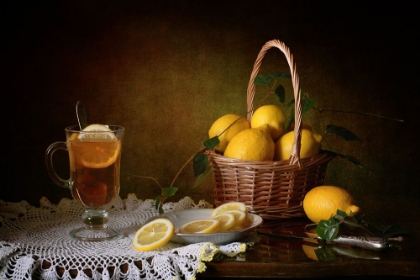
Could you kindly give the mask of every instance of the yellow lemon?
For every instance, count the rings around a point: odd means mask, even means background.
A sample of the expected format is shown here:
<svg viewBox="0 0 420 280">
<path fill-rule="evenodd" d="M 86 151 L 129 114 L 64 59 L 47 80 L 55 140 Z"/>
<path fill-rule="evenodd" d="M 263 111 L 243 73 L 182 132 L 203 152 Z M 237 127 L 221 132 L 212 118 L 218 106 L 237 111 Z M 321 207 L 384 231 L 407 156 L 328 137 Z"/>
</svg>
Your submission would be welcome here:
<svg viewBox="0 0 420 280">
<path fill-rule="evenodd" d="M 255 110 L 251 118 L 251 128 L 256 128 L 262 125 L 267 124 L 269 125 L 270 134 L 274 142 L 278 139 L 283 135 L 285 131 L 286 115 L 281 107 L 274 105 L 263 105 Z"/>
<path fill-rule="evenodd" d="M 220 221 L 215 219 L 199 219 L 201 220 L 196 220 L 183 224 L 179 229 L 179 233 L 185 233 L 189 234 L 194 233 L 212 233 L 217 232 L 220 228 Z"/>
<path fill-rule="evenodd" d="M 218 151 L 223 153 L 231 139 L 242 130 L 250 128 L 250 124 L 248 120 L 240 115 L 234 114 L 226 114 L 219 118 L 213 123 L 208 132 L 209 138 L 213 137 L 218 136 L 220 143 L 214 148 Z"/>
<path fill-rule="evenodd" d="M 351 194 L 346 190 L 342 188 L 335 186 L 318 186 L 309 191 L 305 196 L 303 202 L 303 208 L 305 213 L 309 219 L 315 223 L 317 223 L 321 220 L 327 220 L 338 212 L 336 210 L 340 210 L 344 212 L 349 215 L 358 213 L 360 209 L 358 206 L 354 205 L 354 200 Z"/>
<path fill-rule="evenodd" d="M 308 129 L 301 129 L 301 142 L 300 157 L 301 159 L 306 158 L 312 157 L 320 153 L 321 145 L 322 135 L 315 133 Z M 274 160 L 289 160 L 294 140 L 294 131 L 290 131 L 282 136 L 281 138 L 276 141 L 275 146 L 275 151 Z"/>
<path fill-rule="evenodd" d="M 271 138 L 268 123 L 257 128 L 252 128 L 246 129 L 238 133 L 230 142 L 226 148 L 224 155 L 225 157 L 238 159 L 242 160 L 263 161 L 269 161 L 273 160 L 275 149 L 275 145 L 273 139 Z"/>
<path fill-rule="evenodd" d="M 147 251 L 155 249 L 164 245 L 171 239 L 174 233 L 174 227 L 171 221 L 167 219 L 162 218 L 158 218 L 146 224 L 139 229 L 134 236 L 132 242 L 134 248 L 139 251 Z"/>
</svg>

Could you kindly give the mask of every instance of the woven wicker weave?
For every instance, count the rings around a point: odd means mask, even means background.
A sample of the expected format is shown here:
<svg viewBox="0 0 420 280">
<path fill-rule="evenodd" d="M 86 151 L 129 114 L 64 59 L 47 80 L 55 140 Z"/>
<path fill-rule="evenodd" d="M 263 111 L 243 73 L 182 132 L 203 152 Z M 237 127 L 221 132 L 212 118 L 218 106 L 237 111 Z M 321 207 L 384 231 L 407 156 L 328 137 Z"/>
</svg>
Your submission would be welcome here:
<svg viewBox="0 0 420 280">
<path fill-rule="evenodd" d="M 281 50 L 285 55 L 290 67 L 295 100 L 295 114 L 294 143 L 291 156 L 289 161 L 247 161 L 228 158 L 214 151 L 205 150 L 213 167 L 215 206 L 231 201 L 239 201 L 245 203 L 249 211 L 259 215 L 265 219 L 276 219 L 300 217 L 305 215 L 302 205 L 303 198 L 310 189 L 323 184 L 328 163 L 335 155 L 324 151 L 311 158 L 300 159 L 299 155 L 302 121 L 302 111 L 300 95 L 299 79 L 290 49 L 282 42 L 275 39 L 266 43 L 262 48 L 255 62 L 248 86 L 247 94 L 248 120 L 252 118 L 255 92 L 254 80 L 258 73 L 264 55 L 270 48 L 275 47 Z"/>
</svg>

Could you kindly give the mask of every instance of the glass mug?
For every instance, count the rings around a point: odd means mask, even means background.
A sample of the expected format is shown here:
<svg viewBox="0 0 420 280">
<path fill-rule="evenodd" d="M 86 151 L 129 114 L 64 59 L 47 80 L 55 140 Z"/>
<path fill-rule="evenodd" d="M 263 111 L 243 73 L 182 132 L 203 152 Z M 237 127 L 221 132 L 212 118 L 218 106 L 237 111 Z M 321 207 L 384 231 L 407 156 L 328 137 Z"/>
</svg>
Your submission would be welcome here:
<svg viewBox="0 0 420 280">
<path fill-rule="evenodd" d="M 108 227 L 109 214 L 106 209 L 108 205 L 112 203 L 119 193 L 120 187 L 120 166 L 122 142 L 125 130 L 123 127 L 115 125 L 94 125 L 88 126 L 92 129 L 80 130 L 78 125 L 65 128 L 66 142 L 55 142 L 48 147 L 45 154 L 45 162 L 48 173 L 53 182 L 61 187 L 70 189 L 73 198 L 85 207 L 85 211 L 82 215 L 82 219 L 84 223 L 84 227 L 76 228 L 70 232 L 70 236 L 76 240 L 89 241 L 102 241 L 116 239 L 122 237 L 122 233 L 117 229 Z M 64 179 L 57 174 L 53 166 L 53 154 L 58 150 L 64 150 L 68 152 L 70 164 L 70 179 Z"/>
</svg>

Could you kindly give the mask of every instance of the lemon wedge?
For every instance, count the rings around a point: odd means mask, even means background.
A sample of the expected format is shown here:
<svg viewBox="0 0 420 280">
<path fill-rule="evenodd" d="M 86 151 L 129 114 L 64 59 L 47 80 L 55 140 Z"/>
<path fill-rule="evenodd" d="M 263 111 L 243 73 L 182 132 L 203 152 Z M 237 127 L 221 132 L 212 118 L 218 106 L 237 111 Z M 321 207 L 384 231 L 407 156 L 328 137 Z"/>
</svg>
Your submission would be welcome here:
<svg viewBox="0 0 420 280">
<path fill-rule="evenodd" d="M 142 226 L 136 233 L 133 238 L 132 243 L 134 248 L 139 251 L 148 251 L 153 250 L 162 246 L 169 242 L 174 234 L 174 226 L 170 220 L 163 218 L 158 218 Z"/>
</svg>

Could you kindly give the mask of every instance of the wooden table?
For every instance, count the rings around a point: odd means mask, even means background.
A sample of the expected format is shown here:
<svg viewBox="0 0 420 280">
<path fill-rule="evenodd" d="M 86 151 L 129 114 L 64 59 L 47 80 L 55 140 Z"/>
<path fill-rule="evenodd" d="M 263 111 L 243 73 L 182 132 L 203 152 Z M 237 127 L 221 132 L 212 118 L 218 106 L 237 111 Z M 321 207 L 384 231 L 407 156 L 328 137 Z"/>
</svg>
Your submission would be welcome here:
<svg viewBox="0 0 420 280">
<path fill-rule="evenodd" d="M 258 234 L 261 240 L 239 258 L 214 261 L 207 263 L 206 272 L 197 274 L 197 279 L 211 279 L 224 277 L 229 278 L 305 278 L 338 276 L 343 277 L 368 276 L 372 277 L 393 276 L 404 276 L 408 279 L 420 277 L 420 246 L 419 238 L 413 234 L 404 237 L 403 242 L 395 242 L 393 247 L 378 251 L 374 251 L 340 245 L 322 244 L 309 240 L 280 236 Z M 315 250 L 320 253 L 321 259 L 316 257 Z M 273 225 L 265 223 L 267 227 Z"/>
</svg>

